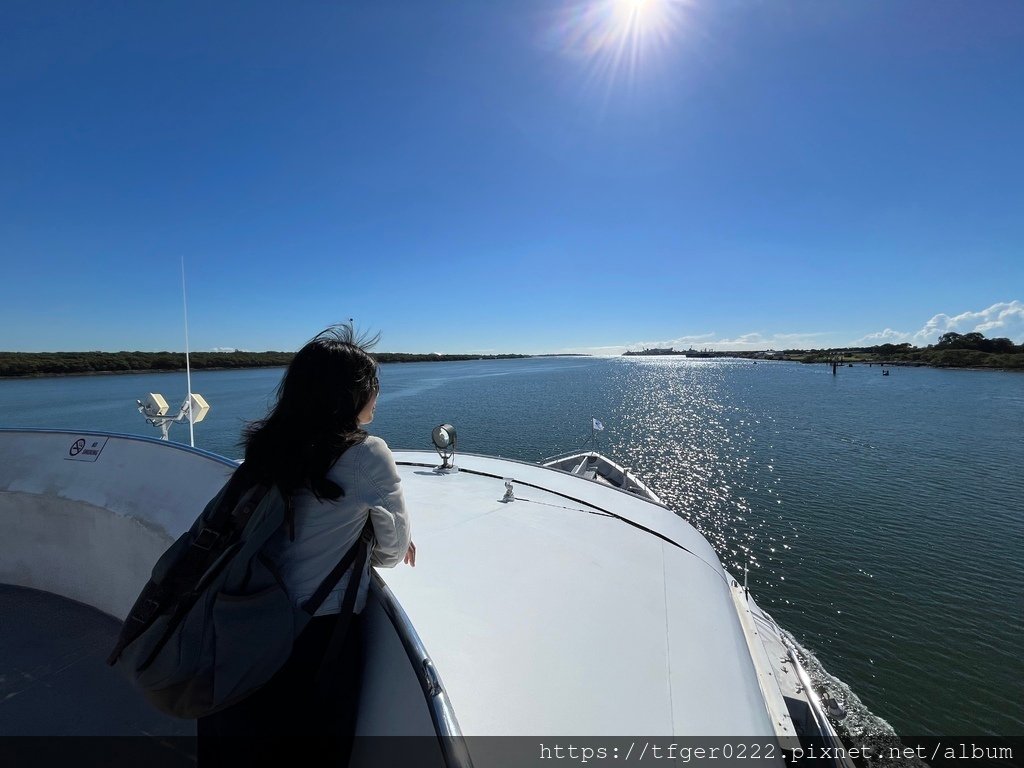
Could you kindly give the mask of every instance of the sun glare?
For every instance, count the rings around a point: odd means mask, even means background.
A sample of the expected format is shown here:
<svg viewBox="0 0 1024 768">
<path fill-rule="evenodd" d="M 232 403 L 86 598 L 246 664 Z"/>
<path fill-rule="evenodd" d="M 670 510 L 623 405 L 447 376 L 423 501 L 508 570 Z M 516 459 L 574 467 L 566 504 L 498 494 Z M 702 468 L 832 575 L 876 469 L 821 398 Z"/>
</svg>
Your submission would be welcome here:
<svg viewBox="0 0 1024 768">
<path fill-rule="evenodd" d="M 682 12 L 687 0 L 587 0 L 569 5 L 560 28 L 563 48 L 568 53 L 588 59 L 595 69 L 594 74 L 608 80 L 613 80 L 625 75 L 633 80 L 643 60 L 656 55 L 676 37 L 682 21 Z"/>
<path fill-rule="evenodd" d="M 665 0 L 611 0 L 615 10 L 625 23 L 634 24 L 642 24 L 651 22 L 654 16 L 666 6 Z"/>
</svg>

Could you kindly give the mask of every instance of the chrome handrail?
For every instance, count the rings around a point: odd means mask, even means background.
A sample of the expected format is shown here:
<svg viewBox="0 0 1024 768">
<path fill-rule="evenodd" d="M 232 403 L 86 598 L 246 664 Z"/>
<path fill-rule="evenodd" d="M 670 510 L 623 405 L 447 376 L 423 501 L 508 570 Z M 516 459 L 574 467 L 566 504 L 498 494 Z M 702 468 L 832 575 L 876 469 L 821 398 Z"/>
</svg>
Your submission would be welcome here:
<svg viewBox="0 0 1024 768">
<path fill-rule="evenodd" d="M 807 673 L 800 662 L 796 649 L 780 631 L 780 636 L 787 649 L 787 654 L 801 684 L 805 689 L 810 712 L 818 731 L 822 736 L 827 746 L 833 749 L 832 765 L 838 768 L 855 768 L 854 763 L 846 756 L 843 743 L 829 721 L 822 707 L 820 698 L 815 690 Z"/>
<path fill-rule="evenodd" d="M 371 570 L 373 578 L 370 586 L 390 620 L 404 647 L 422 688 L 440 746 L 445 765 L 451 768 L 473 768 L 473 763 L 449 698 L 436 668 L 412 623 L 397 599 L 379 574 Z"/>
<path fill-rule="evenodd" d="M 553 461 L 568 458 L 573 456 L 596 455 L 601 455 L 592 449 L 581 449 L 577 448 L 547 457 L 540 460 L 537 463 L 543 466 L 547 463 Z"/>
</svg>

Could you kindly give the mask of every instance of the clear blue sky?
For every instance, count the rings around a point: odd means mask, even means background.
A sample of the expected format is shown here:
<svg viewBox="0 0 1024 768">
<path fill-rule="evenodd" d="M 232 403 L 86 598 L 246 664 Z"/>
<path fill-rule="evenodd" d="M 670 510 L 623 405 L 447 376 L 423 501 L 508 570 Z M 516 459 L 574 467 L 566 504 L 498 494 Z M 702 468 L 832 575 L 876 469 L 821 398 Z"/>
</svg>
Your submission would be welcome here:
<svg viewBox="0 0 1024 768">
<path fill-rule="evenodd" d="M 1017 1 L 735 2 L 731 0 L 379 2 L 7 2 L 0 6 L 0 350 L 182 349 L 180 258 L 188 271 L 192 348 L 295 349 L 327 323 L 347 319 L 383 333 L 381 351 L 619 351 L 628 346 L 671 343 L 732 348 L 839 345 L 871 338 L 928 341 L 947 328 L 1024 339 L 1024 3 Z"/>
</svg>

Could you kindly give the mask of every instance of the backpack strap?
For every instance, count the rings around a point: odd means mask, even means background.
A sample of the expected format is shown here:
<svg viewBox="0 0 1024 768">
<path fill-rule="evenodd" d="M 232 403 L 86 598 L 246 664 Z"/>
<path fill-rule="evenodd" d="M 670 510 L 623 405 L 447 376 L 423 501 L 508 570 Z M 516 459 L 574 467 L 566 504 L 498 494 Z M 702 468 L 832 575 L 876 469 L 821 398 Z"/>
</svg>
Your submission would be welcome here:
<svg viewBox="0 0 1024 768">
<path fill-rule="evenodd" d="M 317 691 L 322 697 L 329 694 L 332 682 L 336 680 L 342 652 L 352 619 L 356 599 L 368 555 L 369 542 L 372 538 L 372 526 L 369 519 L 356 545 L 353 560 L 356 566 L 348 583 L 331 637 L 315 676 Z"/>
<path fill-rule="evenodd" d="M 320 607 L 348 569 L 361 553 L 365 554 L 366 545 L 368 538 L 372 537 L 372 523 L 368 519 L 361 532 L 358 540 L 345 554 L 340 561 L 325 578 L 311 597 L 306 600 L 301 606 L 304 611 L 312 617 Z M 357 572 L 357 580 L 361 574 L 362 567 Z M 350 580 L 349 586 L 350 588 L 354 580 Z"/>
</svg>

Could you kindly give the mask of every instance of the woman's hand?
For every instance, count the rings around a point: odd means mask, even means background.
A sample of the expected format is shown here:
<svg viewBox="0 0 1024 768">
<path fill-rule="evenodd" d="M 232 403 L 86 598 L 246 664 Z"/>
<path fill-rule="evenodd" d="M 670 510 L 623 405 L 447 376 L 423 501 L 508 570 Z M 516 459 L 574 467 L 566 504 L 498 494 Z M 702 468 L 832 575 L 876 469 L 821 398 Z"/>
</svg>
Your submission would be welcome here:
<svg viewBox="0 0 1024 768">
<path fill-rule="evenodd" d="M 404 558 L 404 562 L 415 568 L 416 552 L 416 548 L 414 543 L 410 541 L 410 545 Z"/>
</svg>

